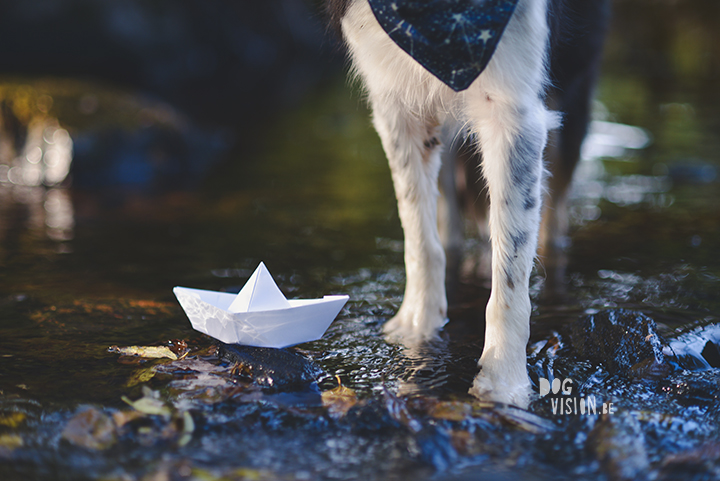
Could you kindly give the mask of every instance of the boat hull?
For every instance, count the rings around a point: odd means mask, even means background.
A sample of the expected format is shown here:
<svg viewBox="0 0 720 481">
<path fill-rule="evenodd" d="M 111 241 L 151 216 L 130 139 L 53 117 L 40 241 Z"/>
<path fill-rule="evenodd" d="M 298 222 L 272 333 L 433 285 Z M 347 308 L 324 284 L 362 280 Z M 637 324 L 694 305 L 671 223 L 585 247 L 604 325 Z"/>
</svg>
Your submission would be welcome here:
<svg viewBox="0 0 720 481">
<path fill-rule="evenodd" d="M 326 296 L 320 299 L 300 300 L 288 300 L 289 307 L 247 312 L 232 312 L 228 310 L 237 295 L 228 293 L 181 287 L 175 287 L 173 291 L 189 319 L 193 328 L 225 343 L 234 343 L 259 347 L 281 348 L 316 340 L 321 337 L 338 314 L 349 298 L 345 295 L 333 296 Z"/>
</svg>

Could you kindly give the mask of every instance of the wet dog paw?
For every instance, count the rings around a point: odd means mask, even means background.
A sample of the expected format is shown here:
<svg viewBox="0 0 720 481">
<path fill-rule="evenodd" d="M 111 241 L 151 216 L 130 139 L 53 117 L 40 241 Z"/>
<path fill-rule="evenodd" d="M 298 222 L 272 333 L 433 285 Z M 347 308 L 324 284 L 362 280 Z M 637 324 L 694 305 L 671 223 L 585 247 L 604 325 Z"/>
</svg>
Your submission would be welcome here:
<svg viewBox="0 0 720 481">
<path fill-rule="evenodd" d="M 438 333 L 447 321 L 440 309 L 434 309 L 437 314 L 433 315 L 429 314 L 434 310 L 428 309 L 413 310 L 404 308 L 404 303 L 399 312 L 382 327 L 387 341 L 393 343 L 414 344 L 434 339 L 438 337 Z"/>
<path fill-rule="evenodd" d="M 481 400 L 497 402 L 513 405 L 521 408 L 526 409 L 529 403 L 531 392 L 531 386 L 527 375 L 518 379 L 510 379 L 510 376 L 499 376 L 495 373 L 490 373 L 484 367 L 482 371 L 477 374 L 469 391 L 470 394 Z"/>
</svg>

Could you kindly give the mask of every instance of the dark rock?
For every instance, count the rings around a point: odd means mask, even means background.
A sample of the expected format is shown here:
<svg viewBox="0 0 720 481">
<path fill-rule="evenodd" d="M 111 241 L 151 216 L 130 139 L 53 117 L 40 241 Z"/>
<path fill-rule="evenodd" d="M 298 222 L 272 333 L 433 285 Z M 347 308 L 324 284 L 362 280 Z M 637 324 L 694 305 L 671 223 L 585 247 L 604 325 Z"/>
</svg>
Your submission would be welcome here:
<svg viewBox="0 0 720 481">
<path fill-rule="evenodd" d="M 576 356 L 604 366 L 612 374 L 636 375 L 666 373 L 670 366 L 663 367 L 665 363 L 663 349 L 667 344 L 658 334 L 655 321 L 642 313 L 623 309 L 602 311 L 579 320 L 571 327 L 571 344 Z"/>
<path fill-rule="evenodd" d="M 380 433 L 389 433 L 401 431 L 406 433 L 406 429 L 401 422 L 394 418 L 389 411 L 385 402 L 378 400 L 371 400 L 364 403 L 360 403 L 351 408 L 343 420 L 355 433 L 363 435 L 372 435 Z"/>
<path fill-rule="evenodd" d="M 280 390 L 300 387 L 315 382 L 323 372 L 314 362 L 298 353 L 283 349 L 265 348 L 219 343 L 219 357 L 224 360 L 237 365 L 236 374 L 262 387 Z"/>
<path fill-rule="evenodd" d="M 696 406 L 707 407 L 712 413 L 717 414 L 720 410 L 720 370 L 714 369 L 692 372 L 686 371 L 662 380 L 657 387 L 658 392 L 674 399 L 680 406 Z"/>
<path fill-rule="evenodd" d="M 720 367 L 720 348 L 717 343 L 711 342 L 713 341 L 708 341 L 705 346 L 701 353 L 704 359 L 713 367 Z"/>
</svg>

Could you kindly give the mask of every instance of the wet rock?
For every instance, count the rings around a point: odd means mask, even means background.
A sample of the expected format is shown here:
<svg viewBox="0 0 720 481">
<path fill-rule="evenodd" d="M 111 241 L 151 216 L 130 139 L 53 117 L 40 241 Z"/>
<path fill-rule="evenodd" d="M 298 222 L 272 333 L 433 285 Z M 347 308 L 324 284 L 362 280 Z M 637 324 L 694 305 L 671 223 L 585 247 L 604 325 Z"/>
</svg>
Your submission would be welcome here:
<svg viewBox="0 0 720 481">
<path fill-rule="evenodd" d="M 588 446 L 600 462 L 604 470 L 610 474 L 610 479 L 627 480 L 633 480 L 646 479 L 649 463 L 645 443 L 640 424 L 634 416 L 627 414 L 605 415 L 598 422 L 588 436 Z"/>
<path fill-rule="evenodd" d="M 343 419 L 346 425 L 356 434 L 366 436 L 374 436 L 380 434 L 386 434 L 396 432 L 407 432 L 407 428 L 399 421 L 392 416 L 388 409 L 387 403 L 383 400 L 372 399 L 363 403 L 359 403 L 349 410 L 347 414 Z"/>
<path fill-rule="evenodd" d="M 677 403 L 683 406 L 699 406 L 709 408 L 711 412 L 717 414 L 720 410 L 720 370 L 715 369 L 699 372 L 685 372 L 660 381 L 657 388 L 660 393 L 674 398 Z"/>
<path fill-rule="evenodd" d="M 611 374 L 632 375 L 648 375 L 657 376 L 666 374 L 671 368 L 665 363 L 663 348 L 668 344 L 658 335 L 655 321 L 642 313 L 623 309 L 603 311 L 586 317 L 576 322 L 571 329 L 571 344 L 576 356 L 594 363 L 604 365 Z"/>
<path fill-rule="evenodd" d="M 298 353 L 284 349 L 265 348 L 219 343 L 219 357 L 224 360 L 236 364 L 235 373 L 240 376 L 264 388 L 285 389 L 294 388 L 314 382 L 324 372 L 314 362 Z"/>
</svg>

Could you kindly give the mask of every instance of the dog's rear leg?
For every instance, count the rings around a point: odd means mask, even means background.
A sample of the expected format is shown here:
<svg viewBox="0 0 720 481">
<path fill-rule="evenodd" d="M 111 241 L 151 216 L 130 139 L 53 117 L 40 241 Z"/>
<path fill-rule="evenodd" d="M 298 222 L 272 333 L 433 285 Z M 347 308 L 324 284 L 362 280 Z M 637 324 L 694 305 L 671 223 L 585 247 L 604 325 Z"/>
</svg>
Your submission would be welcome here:
<svg viewBox="0 0 720 481">
<path fill-rule="evenodd" d="M 401 102 L 393 101 L 392 96 L 374 97 L 369 97 L 373 108 L 373 122 L 382 142 L 390 167 L 398 204 L 399 215 L 404 233 L 406 284 L 403 302 L 397 314 L 385 325 L 384 330 L 389 340 L 411 343 L 433 338 L 446 321 L 447 304 L 444 284 L 445 272 L 445 257 L 437 228 L 438 176 L 440 166 L 440 145 L 437 121 L 430 117 L 420 116 L 406 108 Z"/>
<path fill-rule="evenodd" d="M 479 397 L 515 404 L 523 407 L 527 405 L 530 388 L 526 367 L 526 347 L 529 337 L 529 321 L 531 310 L 528 285 L 536 251 L 540 219 L 543 168 L 542 157 L 547 137 L 548 124 L 551 118 L 538 97 L 519 106 L 513 102 L 497 100 L 486 94 L 478 96 L 470 107 L 475 118 L 474 126 L 483 154 L 483 172 L 487 182 L 490 200 L 489 221 L 492 250 L 492 290 L 486 313 L 486 332 L 483 353 L 479 362 L 481 369 L 471 389 L 471 393 Z"/>
</svg>

